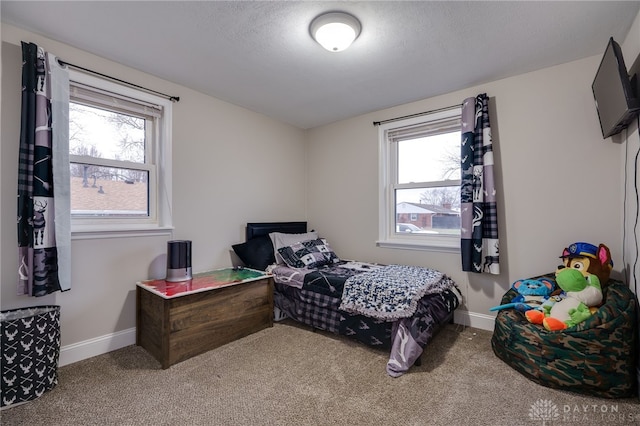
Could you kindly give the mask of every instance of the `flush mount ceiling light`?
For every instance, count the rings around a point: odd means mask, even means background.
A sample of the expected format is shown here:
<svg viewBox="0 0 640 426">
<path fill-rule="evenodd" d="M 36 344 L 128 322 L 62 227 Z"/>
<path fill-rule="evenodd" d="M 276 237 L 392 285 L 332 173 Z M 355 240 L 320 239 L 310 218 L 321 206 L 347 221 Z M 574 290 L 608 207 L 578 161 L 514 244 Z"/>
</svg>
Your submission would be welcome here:
<svg viewBox="0 0 640 426">
<path fill-rule="evenodd" d="M 359 36 L 361 29 L 361 25 L 357 18 L 349 14 L 342 12 L 330 12 L 318 16 L 311 22 L 310 29 L 311 36 L 322 46 L 326 49 L 332 52 L 338 52 L 344 50 L 349 47 L 354 40 Z"/>
</svg>

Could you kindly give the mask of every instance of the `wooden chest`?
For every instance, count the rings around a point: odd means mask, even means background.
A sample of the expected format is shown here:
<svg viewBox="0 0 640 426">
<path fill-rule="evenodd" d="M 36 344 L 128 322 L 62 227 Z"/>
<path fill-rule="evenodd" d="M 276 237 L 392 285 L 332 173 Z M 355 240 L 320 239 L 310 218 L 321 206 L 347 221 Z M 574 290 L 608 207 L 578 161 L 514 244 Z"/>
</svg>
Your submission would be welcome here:
<svg viewBox="0 0 640 426">
<path fill-rule="evenodd" d="M 136 343 L 149 351 L 166 369 L 172 365 L 273 325 L 273 282 L 271 277 L 256 271 L 259 276 L 242 280 L 239 276 L 235 281 L 229 282 L 214 280 L 214 285 L 207 284 L 213 274 L 228 273 L 233 277 L 231 270 L 220 270 L 194 276 L 190 283 L 167 283 L 163 286 L 164 280 L 138 282 L 136 295 L 137 311 Z M 167 287 L 175 287 L 181 285 L 187 286 L 183 291 L 167 291 Z"/>
</svg>

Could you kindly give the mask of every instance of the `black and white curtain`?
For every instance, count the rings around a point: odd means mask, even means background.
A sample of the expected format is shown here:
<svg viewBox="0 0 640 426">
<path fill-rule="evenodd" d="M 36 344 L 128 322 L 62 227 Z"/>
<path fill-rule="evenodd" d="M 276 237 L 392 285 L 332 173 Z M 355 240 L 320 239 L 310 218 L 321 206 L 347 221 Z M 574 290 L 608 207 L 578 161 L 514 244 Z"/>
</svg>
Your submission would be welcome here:
<svg viewBox="0 0 640 426">
<path fill-rule="evenodd" d="M 21 295 L 41 296 L 57 291 L 70 289 L 70 189 L 68 153 L 68 74 L 53 55 L 47 53 L 35 44 L 22 42 L 23 63 L 22 68 L 22 94 L 17 211 L 19 256 L 17 293 Z"/>
<path fill-rule="evenodd" d="M 462 120 L 461 161 L 462 172 L 461 195 L 461 240 L 462 270 L 470 272 L 500 274 L 499 259 L 498 220 L 496 197 L 496 189 L 493 171 L 494 167 L 492 141 L 488 105 L 489 97 L 485 94 L 481 94 L 474 98 L 472 97 L 464 100 L 462 108 Z"/>
</svg>

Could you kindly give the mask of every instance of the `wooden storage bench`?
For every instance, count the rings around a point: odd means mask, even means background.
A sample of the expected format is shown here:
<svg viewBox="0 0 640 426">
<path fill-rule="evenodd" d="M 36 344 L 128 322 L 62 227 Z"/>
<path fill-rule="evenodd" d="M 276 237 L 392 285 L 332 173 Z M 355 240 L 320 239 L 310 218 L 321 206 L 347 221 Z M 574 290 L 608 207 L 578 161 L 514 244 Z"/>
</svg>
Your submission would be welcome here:
<svg viewBox="0 0 640 426">
<path fill-rule="evenodd" d="M 167 282 L 163 280 L 138 281 L 136 294 L 137 314 L 136 344 L 143 347 L 159 361 L 164 370 L 172 365 L 273 325 L 273 282 L 271 277 L 262 272 L 249 269 L 236 270 L 228 268 L 195 275 L 192 280 L 180 282 Z"/>
</svg>

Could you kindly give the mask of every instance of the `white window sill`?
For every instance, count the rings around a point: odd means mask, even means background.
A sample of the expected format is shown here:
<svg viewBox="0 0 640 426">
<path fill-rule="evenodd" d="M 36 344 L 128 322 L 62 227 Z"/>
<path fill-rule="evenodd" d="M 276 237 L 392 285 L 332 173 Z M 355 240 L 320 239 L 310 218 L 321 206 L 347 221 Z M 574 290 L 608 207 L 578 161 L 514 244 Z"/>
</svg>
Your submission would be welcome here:
<svg viewBox="0 0 640 426">
<path fill-rule="evenodd" d="M 410 239 L 394 239 L 380 240 L 376 242 L 377 246 L 382 248 L 429 251 L 451 253 L 460 253 L 460 237 L 455 238 L 449 238 L 424 240 Z"/>
<path fill-rule="evenodd" d="M 116 238 L 122 238 L 141 237 L 154 236 L 171 235 L 174 228 L 170 226 L 161 227 L 159 226 L 146 226 L 142 225 L 120 226 L 116 227 L 110 226 L 72 226 L 71 236 L 72 240 L 93 239 Z"/>
</svg>

